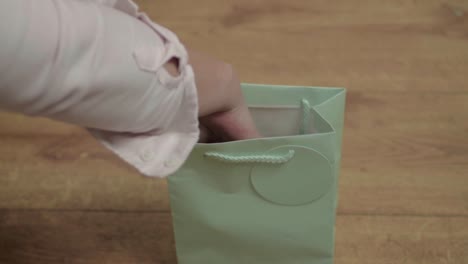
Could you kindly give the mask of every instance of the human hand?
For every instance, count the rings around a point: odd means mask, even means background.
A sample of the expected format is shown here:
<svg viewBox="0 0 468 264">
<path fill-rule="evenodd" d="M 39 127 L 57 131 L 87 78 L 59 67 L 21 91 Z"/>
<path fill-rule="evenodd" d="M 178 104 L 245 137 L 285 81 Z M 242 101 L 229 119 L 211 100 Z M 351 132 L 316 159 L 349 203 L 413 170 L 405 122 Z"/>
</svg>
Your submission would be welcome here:
<svg viewBox="0 0 468 264">
<path fill-rule="evenodd" d="M 256 138 L 260 136 L 255 126 L 242 93 L 238 77 L 231 65 L 194 51 L 189 50 L 189 62 L 194 70 L 199 102 L 199 115 L 201 135 L 200 136 L 200 142 L 221 142 Z"/>
</svg>

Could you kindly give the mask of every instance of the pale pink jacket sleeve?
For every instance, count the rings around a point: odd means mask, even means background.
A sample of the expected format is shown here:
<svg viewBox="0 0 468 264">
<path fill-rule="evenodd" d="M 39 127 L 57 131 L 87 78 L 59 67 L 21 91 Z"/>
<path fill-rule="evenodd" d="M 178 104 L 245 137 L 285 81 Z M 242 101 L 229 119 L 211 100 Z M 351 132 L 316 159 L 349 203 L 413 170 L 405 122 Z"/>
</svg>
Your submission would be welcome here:
<svg viewBox="0 0 468 264">
<path fill-rule="evenodd" d="M 0 0 L 0 107 L 7 110 L 48 117 L 86 127 L 106 146 L 145 175 L 154 176 L 167 176 L 179 168 L 189 154 L 198 139 L 197 99 L 194 77 L 185 48 L 172 32 L 154 23 L 129 0 Z M 162 65 L 173 57 L 178 58 L 180 75 L 173 78 Z"/>
</svg>

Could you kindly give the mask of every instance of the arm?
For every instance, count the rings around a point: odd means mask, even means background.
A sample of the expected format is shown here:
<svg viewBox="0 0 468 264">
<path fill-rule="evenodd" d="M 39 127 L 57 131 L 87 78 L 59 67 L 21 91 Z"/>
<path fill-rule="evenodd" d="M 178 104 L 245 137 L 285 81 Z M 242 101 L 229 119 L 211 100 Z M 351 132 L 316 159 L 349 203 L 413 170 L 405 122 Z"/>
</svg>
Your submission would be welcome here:
<svg viewBox="0 0 468 264">
<path fill-rule="evenodd" d="M 229 65 L 195 54 L 189 64 L 186 50 L 173 33 L 153 23 L 143 14 L 137 12 L 136 7 L 127 1 L 117 1 L 117 9 L 91 1 L 25 0 L 5 0 L 0 2 L 0 33 L 2 37 L 2 45 L 0 49 L 0 107 L 12 111 L 16 111 L 31 115 L 40 115 L 72 123 L 86 127 L 107 146 L 146 175 L 164 176 L 173 172 L 181 165 L 198 139 L 198 115 L 203 116 L 202 121 L 207 127 L 228 127 L 245 118 L 239 109 L 246 109 L 242 99 L 234 100 L 220 91 L 230 91 L 237 98 L 241 97 L 238 81 Z M 241 139 L 253 136 L 256 132 L 250 128 L 231 134 L 227 139 Z M 212 100 L 213 90 L 220 94 L 218 100 Z M 197 85 L 200 99 L 200 108 L 197 96 Z M 212 106 L 220 101 L 222 105 Z"/>
</svg>

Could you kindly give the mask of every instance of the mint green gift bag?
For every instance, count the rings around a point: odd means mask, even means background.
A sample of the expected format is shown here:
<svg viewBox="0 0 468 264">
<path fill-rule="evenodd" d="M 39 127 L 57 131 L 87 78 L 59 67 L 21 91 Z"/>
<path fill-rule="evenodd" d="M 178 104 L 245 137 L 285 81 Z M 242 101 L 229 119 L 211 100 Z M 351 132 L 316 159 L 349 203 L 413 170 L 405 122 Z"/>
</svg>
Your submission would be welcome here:
<svg viewBox="0 0 468 264">
<path fill-rule="evenodd" d="M 178 264 L 333 264 L 335 212 L 337 204 L 337 183 L 340 165 L 345 97 L 345 90 L 340 88 L 326 88 L 243 84 L 244 93 L 255 121 L 264 138 L 215 144 L 197 144 L 184 166 L 168 178 Z"/>
</svg>

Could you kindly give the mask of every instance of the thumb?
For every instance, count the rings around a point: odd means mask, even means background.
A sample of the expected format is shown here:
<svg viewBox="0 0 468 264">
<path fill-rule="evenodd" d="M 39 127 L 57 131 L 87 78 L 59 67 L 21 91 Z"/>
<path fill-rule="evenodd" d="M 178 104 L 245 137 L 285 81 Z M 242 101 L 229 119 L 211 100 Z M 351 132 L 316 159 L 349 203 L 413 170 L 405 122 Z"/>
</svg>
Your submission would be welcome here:
<svg viewBox="0 0 468 264">
<path fill-rule="evenodd" d="M 242 105 L 233 109 L 226 111 L 216 113 L 200 118 L 201 124 L 208 130 L 210 135 L 209 142 L 219 142 L 250 139 L 260 137 L 260 135 L 256 128 L 252 118 L 246 105 Z"/>
</svg>

